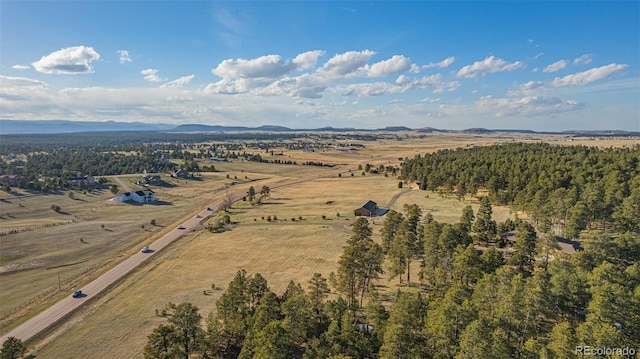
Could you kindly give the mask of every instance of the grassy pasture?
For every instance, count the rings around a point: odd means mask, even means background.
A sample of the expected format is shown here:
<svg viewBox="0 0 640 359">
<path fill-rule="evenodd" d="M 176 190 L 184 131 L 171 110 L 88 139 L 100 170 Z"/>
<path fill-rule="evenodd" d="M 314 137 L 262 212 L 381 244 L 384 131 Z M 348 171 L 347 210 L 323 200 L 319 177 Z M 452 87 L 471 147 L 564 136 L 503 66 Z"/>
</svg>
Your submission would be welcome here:
<svg viewBox="0 0 640 359">
<path fill-rule="evenodd" d="M 6 314 L 36 297 L 42 296 L 44 291 L 50 292 L 62 282 L 62 292 L 70 291 L 70 280 L 93 268 L 99 268 L 101 263 L 111 265 L 162 233 L 165 228 L 173 228 L 179 219 L 191 216 L 194 210 L 200 210 L 214 199 L 223 195 L 225 187 L 230 181 L 225 178 L 204 178 L 200 181 L 183 181 L 179 186 L 153 187 L 161 202 L 156 205 L 145 205 L 127 204 L 112 201 L 113 195 L 107 190 L 90 193 L 74 192 L 74 199 L 69 198 L 66 192 L 54 195 L 2 194 L 0 205 L 0 232 L 18 231 L 19 232 L 0 237 L 0 308 L 2 331 L 7 330 L 21 313 L 5 318 Z M 46 297 L 29 307 L 31 315 L 41 305 L 46 304 Z M 134 184 L 133 176 L 120 179 L 130 181 L 132 190 L 140 188 Z M 61 206 L 60 214 L 50 210 L 52 204 Z M 196 185 L 201 194 L 193 193 Z M 205 191 L 201 191 L 203 186 L 211 187 Z M 149 223 L 155 219 L 155 227 Z"/>
<path fill-rule="evenodd" d="M 155 309 L 161 310 L 170 300 L 175 303 L 189 301 L 197 305 L 204 317 L 215 308 L 215 302 L 238 270 L 243 269 L 252 274 L 261 273 L 268 281 L 271 289 L 281 294 L 291 279 L 304 285 L 316 271 L 326 277 L 337 268 L 337 262 L 347 239 L 351 236 L 351 224 L 354 218 L 353 210 L 370 198 L 385 206 L 396 194 L 400 194 L 392 208 L 401 209 L 403 203 L 423 203 L 442 210 L 434 213 L 436 219 L 440 215 L 457 219 L 461 212 L 454 204 L 459 201 L 435 196 L 425 199 L 425 191 L 410 191 L 398 189 L 396 180 L 382 176 L 364 176 L 324 178 L 273 190 L 271 196 L 263 205 L 252 205 L 247 202 L 239 202 L 228 212 L 233 223 L 225 233 L 213 234 L 205 231 L 192 234 L 176 243 L 104 296 L 78 314 L 81 320 L 72 321 L 59 329 L 60 337 L 41 347 L 33 354 L 44 357 L 64 357 L 70 355 L 69 347 L 78 354 L 100 358 L 118 357 L 127 358 L 139 358 L 149 332 L 165 320 L 155 316 Z M 379 282 L 382 296 L 390 299 L 398 288 L 398 281 L 382 278 Z M 370 219 L 376 241 L 381 239 L 379 233 L 383 218 Z M 261 217 L 278 216 L 278 221 L 268 222 Z M 215 283 L 220 289 L 211 292 L 211 283 Z"/>
</svg>

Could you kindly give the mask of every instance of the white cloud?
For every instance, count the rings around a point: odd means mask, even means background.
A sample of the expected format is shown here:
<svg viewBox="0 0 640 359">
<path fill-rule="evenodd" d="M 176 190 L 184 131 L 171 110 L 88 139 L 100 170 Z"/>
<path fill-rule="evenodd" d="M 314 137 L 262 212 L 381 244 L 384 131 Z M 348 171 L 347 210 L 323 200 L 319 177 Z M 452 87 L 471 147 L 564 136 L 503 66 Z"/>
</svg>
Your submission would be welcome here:
<svg viewBox="0 0 640 359">
<path fill-rule="evenodd" d="M 49 87 L 46 83 L 38 80 L 22 77 L 9 77 L 0 75 L 0 89 L 6 89 L 19 87 L 22 88 L 40 88 Z"/>
<path fill-rule="evenodd" d="M 143 76 L 144 74 L 144 79 L 151 82 L 160 82 L 165 81 L 167 80 L 161 78 L 156 74 L 160 71 L 156 69 L 149 69 L 151 68 L 143 70 L 140 72 Z"/>
<path fill-rule="evenodd" d="M 511 96 L 516 96 L 525 94 L 528 95 L 536 94 L 540 90 L 545 87 L 545 83 L 538 81 L 530 81 L 526 83 L 518 86 L 514 89 L 509 91 L 508 94 Z"/>
<path fill-rule="evenodd" d="M 549 65 L 542 70 L 543 72 L 547 73 L 551 73 L 556 72 L 566 67 L 568 63 L 569 62 L 563 59 Z"/>
<path fill-rule="evenodd" d="M 117 52 L 119 55 L 119 60 L 120 64 L 124 64 L 128 62 L 131 63 L 132 61 L 128 50 L 118 50 Z"/>
<path fill-rule="evenodd" d="M 617 72 L 628 68 L 629 66 L 625 64 L 617 64 L 613 63 L 608 65 L 591 69 L 586 71 L 570 75 L 560 78 L 556 78 L 550 83 L 553 87 L 576 86 L 581 86 L 604 79 Z"/>
<path fill-rule="evenodd" d="M 485 111 L 493 114 L 498 117 L 517 116 L 536 116 L 549 115 L 582 109 L 585 105 L 574 100 L 563 101 L 555 97 L 549 97 L 531 96 L 519 98 L 494 98 L 491 96 L 486 96 L 480 98 L 475 104 L 480 111 Z"/>
<path fill-rule="evenodd" d="M 321 72 L 325 74 L 340 77 L 351 74 L 360 69 L 364 68 L 371 57 L 376 54 L 374 51 L 366 50 L 362 51 L 351 51 L 336 55 L 327 61 L 321 68 Z"/>
<path fill-rule="evenodd" d="M 259 94 L 268 95 L 275 95 L 284 94 L 291 97 L 296 97 L 311 98 L 313 99 L 321 97 L 321 93 L 325 91 L 328 86 L 328 79 L 319 76 L 315 73 L 307 73 L 296 77 L 285 77 L 275 81 L 258 92 Z"/>
<path fill-rule="evenodd" d="M 458 78 L 468 78 L 475 79 L 483 77 L 489 73 L 494 73 L 506 71 L 511 71 L 525 67 L 525 64 L 519 61 L 513 63 L 509 63 L 502 59 L 490 56 L 481 61 L 474 62 L 472 65 L 463 66 L 457 73 Z"/>
<path fill-rule="evenodd" d="M 439 98 L 425 98 L 419 101 L 421 103 L 425 103 L 432 104 L 440 102 L 442 100 Z"/>
<path fill-rule="evenodd" d="M 279 55 L 268 55 L 248 60 L 240 58 L 223 60 L 216 68 L 212 70 L 213 74 L 225 79 L 244 78 L 242 79 L 261 78 L 270 78 L 274 79 L 285 75 L 293 71 L 300 70 L 304 70 L 314 66 L 317 62 L 318 58 L 324 54 L 324 51 L 318 50 L 314 50 L 297 55 L 292 61 L 286 61 Z"/>
<path fill-rule="evenodd" d="M 379 62 L 374 64 L 369 67 L 367 75 L 370 77 L 385 77 L 391 75 L 397 74 L 409 70 L 411 66 L 411 62 L 409 58 L 401 55 L 395 55 L 389 59 Z"/>
<path fill-rule="evenodd" d="M 250 88 L 247 85 L 248 81 L 244 79 L 223 79 L 217 82 L 208 84 L 204 89 L 204 92 L 208 94 L 235 94 L 248 92 Z"/>
<path fill-rule="evenodd" d="M 160 86 L 160 88 L 164 89 L 181 88 L 185 85 L 191 82 L 195 76 L 196 75 L 191 75 L 187 76 L 184 76 L 172 81 L 166 83 Z"/>
<path fill-rule="evenodd" d="M 325 54 L 325 51 L 321 50 L 312 50 L 314 51 L 309 51 L 298 55 L 291 61 L 294 66 L 296 70 L 305 70 L 311 68 L 316 65 L 319 58 Z"/>
<path fill-rule="evenodd" d="M 42 111 L 49 115 L 47 105 L 47 93 L 50 89 L 48 84 L 38 80 L 22 77 L 9 77 L 0 75 L 0 108 L 2 108 L 2 113 L 5 118 L 11 118 L 12 114 L 17 113 L 23 117 L 31 118 L 32 111 Z"/>
<path fill-rule="evenodd" d="M 234 60 L 232 59 L 223 60 L 216 68 L 212 70 L 213 74 L 225 79 L 240 78 L 276 78 L 285 74 L 289 71 L 286 67 L 286 62 L 278 55 L 268 55 L 249 60 L 239 58 Z"/>
<path fill-rule="evenodd" d="M 448 67 L 455 62 L 455 57 L 451 56 L 437 63 L 430 63 L 426 65 L 422 66 L 422 68 L 434 68 L 432 67 L 440 68 L 444 68 Z"/>
<path fill-rule="evenodd" d="M 17 64 L 15 65 L 13 65 L 12 68 L 16 70 L 26 70 L 32 68 L 29 66 Z"/>
<path fill-rule="evenodd" d="M 585 54 L 573 60 L 573 64 L 576 65 L 580 65 L 584 64 L 585 65 L 591 63 L 592 59 L 592 55 L 590 54 Z"/>
<path fill-rule="evenodd" d="M 410 90 L 432 88 L 432 92 L 438 94 L 447 91 L 453 91 L 458 88 L 459 84 L 457 81 L 451 82 L 443 82 L 440 73 L 435 75 L 427 76 L 420 78 L 411 78 L 401 74 L 394 83 L 385 82 L 359 83 L 334 87 L 332 91 L 340 93 L 344 96 L 355 96 L 359 97 L 374 96 L 379 96 L 387 94 L 392 94 L 403 93 Z"/>
<path fill-rule="evenodd" d="M 93 73 L 94 69 L 90 65 L 92 61 L 99 60 L 100 56 L 92 47 L 80 46 L 76 46 L 59 50 L 43 57 L 32 64 L 36 71 L 48 74 L 74 74 Z"/>
</svg>

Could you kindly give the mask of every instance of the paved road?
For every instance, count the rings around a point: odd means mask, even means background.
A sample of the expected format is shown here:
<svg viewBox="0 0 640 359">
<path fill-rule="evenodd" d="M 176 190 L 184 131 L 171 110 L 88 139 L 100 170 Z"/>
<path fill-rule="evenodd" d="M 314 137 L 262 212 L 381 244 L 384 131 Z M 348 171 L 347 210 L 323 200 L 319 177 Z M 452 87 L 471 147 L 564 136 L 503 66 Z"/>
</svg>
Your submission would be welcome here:
<svg viewBox="0 0 640 359">
<path fill-rule="evenodd" d="M 9 337 L 15 337 L 25 342 L 60 321 L 66 316 L 90 299 L 95 297 L 150 257 L 189 231 L 200 228 L 200 222 L 212 213 L 221 209 L 224 200 L 221 200 L 181 224 L 184 229 L 175 228 L 148 246 L 153 252 L 145 253 L 138 252 L 133 255 L 104 274 L 80 289 L 85 295 L 80 298 L 72 298 L 70 292 L 68 297 L 55 304 L 6 334 L 0 337 L 1 344 Z M 287 180 L 271 185 L 270 189 L 283 187 L 324 177 L 334 176 L 335 172 L 311 177 Z M 237 202 L 245 196 L 245 192 L 234 195 L 232 201 Z"/>
<path fill-rule="evenodd" d="M 15 337 L 25 342 L 59 321 L 90 299 L 96 296 L 135 268 L 144 261 L 180 237 L 185 233 L 200 226 L 200 222 L 206 217 L 216 211 L 221 209 L 222 200 L 207 209 L 203 210 L 194 217 L 189 219 L 181 224 L 184 229 L 175 228 L 148 246 L 153 252 L 145 253 L 138 252 L 82 288 L 84 296 L 79 298 L 72 298 L 70 292 L 68 297 L 60 301 L 55 304 L 6 334 L 0 337 L 0 343 L 3 343 L 9 337 Z M 242 199 L 243 195 L 235 195 L 233 199 L 234 202 Z"/>
</svg>

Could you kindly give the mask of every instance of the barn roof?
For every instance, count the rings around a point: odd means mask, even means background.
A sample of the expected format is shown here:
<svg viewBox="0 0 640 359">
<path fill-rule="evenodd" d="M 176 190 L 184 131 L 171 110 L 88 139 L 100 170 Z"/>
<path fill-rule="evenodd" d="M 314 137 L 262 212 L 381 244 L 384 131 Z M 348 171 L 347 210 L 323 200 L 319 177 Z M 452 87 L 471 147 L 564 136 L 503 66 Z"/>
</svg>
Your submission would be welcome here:
<svg viewBox="0 0 640 359">
<path fill-rule="evenodd" d="M 361 208 L 367 209 L 368 210 L 372 212 L 375 212 L 376 208 L 377 210 L 377 206 L 376 202 L 370 200 L 363 204 Z"/>
</svg>

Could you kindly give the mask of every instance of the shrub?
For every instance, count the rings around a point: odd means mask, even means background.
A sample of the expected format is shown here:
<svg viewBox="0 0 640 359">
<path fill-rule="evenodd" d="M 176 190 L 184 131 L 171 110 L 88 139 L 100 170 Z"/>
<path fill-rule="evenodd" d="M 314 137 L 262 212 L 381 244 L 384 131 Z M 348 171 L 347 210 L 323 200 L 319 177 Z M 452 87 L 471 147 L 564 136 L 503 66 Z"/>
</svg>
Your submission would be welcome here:
<svg viewBox="0 0 640 359">
<path fill-rule="evenodd" d="M 326 220 L 326 215 L 322 215 L 322 219 L 325 220 Z"/>
</svg>

